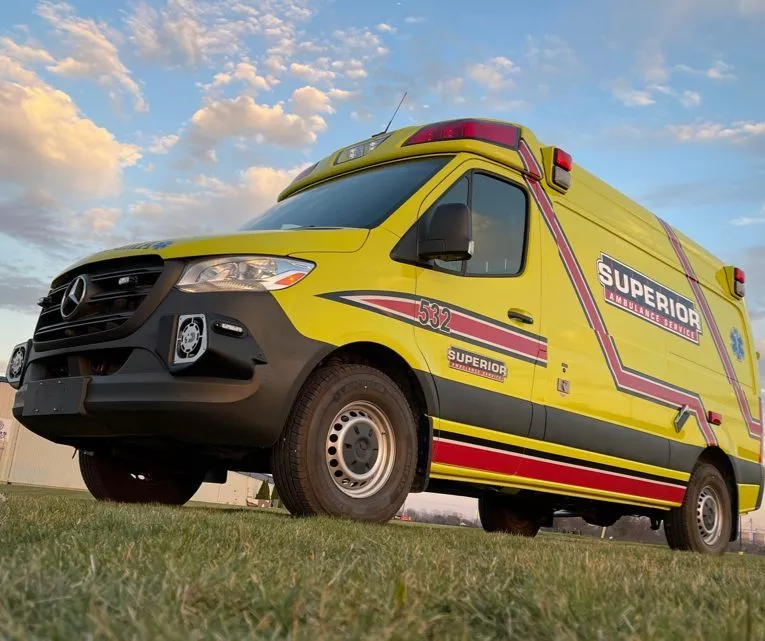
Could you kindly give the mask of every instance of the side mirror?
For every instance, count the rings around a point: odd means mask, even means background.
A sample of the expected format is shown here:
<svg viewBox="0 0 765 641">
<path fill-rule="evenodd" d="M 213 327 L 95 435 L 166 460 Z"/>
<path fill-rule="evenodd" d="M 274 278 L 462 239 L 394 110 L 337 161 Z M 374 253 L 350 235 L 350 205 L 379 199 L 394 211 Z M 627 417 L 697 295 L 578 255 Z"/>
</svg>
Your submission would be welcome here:
<svg viewBox="0 0 765 641">
<path fill-rule="evenodd" d="M 472 227 L 472 218 L 470 209 L 464 204 L 458 203 L 440 205 L 429 219 L 421 228 L 418 243 L 418 258 L 425 260 L 437 259 L 448 261 L 470 260 L 473 252 Z"/>
</svg>

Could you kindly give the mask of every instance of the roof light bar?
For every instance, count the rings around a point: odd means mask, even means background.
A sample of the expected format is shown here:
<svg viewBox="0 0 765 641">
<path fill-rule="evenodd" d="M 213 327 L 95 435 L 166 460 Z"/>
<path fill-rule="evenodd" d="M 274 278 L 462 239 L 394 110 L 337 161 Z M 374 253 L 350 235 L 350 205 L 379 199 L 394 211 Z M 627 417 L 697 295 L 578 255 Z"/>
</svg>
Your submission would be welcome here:
<svg viewBox="0 0 765 641">
<path fill-rule="evenodd" d="M 406 140 L 402 146 L 407 146 L 452 140 L 479 140 L 512 149 L 517 149 L 520 141 L 520 129 L 516 126 L 498 122 L 464 119 L 435 123 L 421 128 Z"/>
<path fill-rule="evenodd" d="M 360 158 L 370 153 L 376 149 L 392 135 L 390 134 L 384 134 L 346 148 L 341 151 L 335 161 L 335 165 L 339 164 Z"/>
</svg>

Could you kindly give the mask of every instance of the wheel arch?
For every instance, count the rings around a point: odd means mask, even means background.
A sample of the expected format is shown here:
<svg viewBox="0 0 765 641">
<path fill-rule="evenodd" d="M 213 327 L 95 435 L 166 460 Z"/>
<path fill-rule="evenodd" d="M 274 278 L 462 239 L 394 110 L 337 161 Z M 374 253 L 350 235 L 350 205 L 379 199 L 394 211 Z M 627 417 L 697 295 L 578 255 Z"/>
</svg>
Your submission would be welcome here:
<svg viewBox="0 0 765 641">
<path fill-rule="evenodd" d="M 735 541 L 738 536 L 739 519 L 738 482 L 738 475 L 731 459 L 722 448 L 714 447 L 707 447 L 699 456 L 697 460 L 697 465 L 700 463 L 707 463 L 715 466 L 721 473 L 725 479 L 728 486 L 731 498 L 732 518 L 731 541 Z"/>
<path fill-rule="evenodd" d="M 369 341 L 358 341 L 338 347 L 327 354 L 311 371 L 315 371 L 332 362 L 356 363 L 373 366 L 391 377 L 405 393 L 414 406 L 419 419 L 418 426 L 418 456 L 415 480 L 411 492 L 423 492 L 428 485 L 432 446 L 433 427 L 431 416 L 438 416 L 438 398 L 435 383 L 431 374 L 414 368 L 397 352 L 388 346 Z"/>
</svg>

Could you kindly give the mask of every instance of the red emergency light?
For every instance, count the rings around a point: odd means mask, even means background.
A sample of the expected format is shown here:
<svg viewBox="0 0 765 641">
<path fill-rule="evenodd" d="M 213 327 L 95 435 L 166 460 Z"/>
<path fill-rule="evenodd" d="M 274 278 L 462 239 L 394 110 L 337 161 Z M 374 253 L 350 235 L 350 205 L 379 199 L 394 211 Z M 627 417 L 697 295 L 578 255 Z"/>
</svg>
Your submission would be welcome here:
<svg viewBox="0 0 765 641">
<path fill-rule="evenodd" d="M 520 141 L 520 129 L 515 126 L 503 123 L 488 121 L 465 119 L 461 119 L 430 124 L 420 129 L 406 140 L 402 146 L 406 146 L 451 140 L 478 140 L 516 150 Z"/>
<path fill-rule="evenodd" d="M 733 273 L 733 278 L 734 282 L 733 285 L 734 293 L 737 297 L 742 298 L 745 296 L 745 284 L 746 280 L 745 273 L 742 269 L 738 268 L 734 268 Z"/>
<path fill-rule="evenodd" d="M 562 190 L 565 191 L 569 189 L 571 185 L 571 173 L 573 166 L 573 160 L 570 154 L 559 148 L 553 149 L 553 161 L 551 182 Z"/>
</svg>

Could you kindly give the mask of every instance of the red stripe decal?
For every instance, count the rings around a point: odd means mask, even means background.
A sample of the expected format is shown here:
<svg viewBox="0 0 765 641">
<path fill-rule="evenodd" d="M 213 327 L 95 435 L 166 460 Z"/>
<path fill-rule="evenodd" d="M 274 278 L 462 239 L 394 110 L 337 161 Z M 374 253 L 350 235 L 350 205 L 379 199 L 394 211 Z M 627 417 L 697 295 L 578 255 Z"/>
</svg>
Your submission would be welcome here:
<svg viewBox="0 0 765 641">
<path fill-rule="evenodd" d="M 536 176 L 542 176 L 542 168 L 525 141 L 521 141 L 519 152 L 522 160 L 529 173 L 525 179 L 528 186 L 557 245 L 560 257 L 578 296 L 587 319 L 594 331 L 606 358 L 607 364 L 619 389 L 628 393 L 635 393 L 658 402 L 673 404 L 680 408 L 687 405 L 695 414 L 700 428 L 707 445 L 717 445 L 717 439 L 707 419 L 707 414 L 699 396 L 680 390 L 668 383 L 659 382 L 645 375 L 627 370 L 623 366 L 613 339 L 608 332 L 605 322 L 571 246 L 560 224 L 551 201 Z"/>
<path fill-rule="evenodd" d="M 756 419 L 752 414 L 744 391 L 738 379 L 727 349 L 708 302 L 691 263 L 680 242 L 673 228 L 664 221 L 659 219 L 669 238 L 671 244 L 684 269 L 686 275 L 698 303 L 707 326 L 710 330 L 712 338 L 726 374 L 734 390 L 740 410 L 750 435 L 758 439 L 762 438 L 762 413 L 760 409 L 760 418 Z"/>
<path fill-rule="evenodd" d="M 393 312 L 409 317 L 413 320 L 417 320 L 417 307 L 415 301 L 409 300 L 386 297 L 386 298 L 371 296 L 369 297 L 363 297 L 362 300 L 367 303 L 377 307 L 381 307 Z"/>
<path fill-rule="evenodd" d="M 455 312 L 452 317 L 450 325 L 451 331 L 460 333 L 479 340 L 492 343 L 509 350 L 516 351 L 536 359 L 538 355 L 540 341 L 533 338 L 511 332 L 503 328 L 480 321 L 458 312 Z"/>
<path fill-rule="evenodd" d="M 541 364 L 547 364 L 546 342 L 544 338 L 513 331 L 513 329 L 443 305 L 449 312 L 447 323 L 447 316 L 435 316 L 439 321 L 443 320 L 444 324 L 440 326 L 431 326 L 429 316 L 424 323 L 420 317 L 419 298 L 409 298 L 406 294 L 390 295 L 359 293 L 357 294 L 340 294 L 339 298 L 379 311 L 387 312 L 408 321 L 412 321 L 423 328 L 452 335 L 457 339 L 464 338 L 478 343 L 490 350 L 499 351 Z"/>
<path fill-rule="evenodd" d="M 596 490 L 612 492 L 648 499 L 666 501 L 681 504 L 685 493 L 684 487 L 629 476 L 625 474 L 616 474 L 580 466 L 576 466 L 499 450 L 489 449 L 451 441 L 439 440 L 434 444 L 433 462 L 537 480 L 564 484 Z"/>
</svg>

